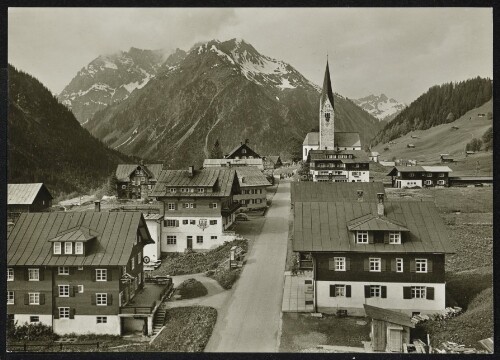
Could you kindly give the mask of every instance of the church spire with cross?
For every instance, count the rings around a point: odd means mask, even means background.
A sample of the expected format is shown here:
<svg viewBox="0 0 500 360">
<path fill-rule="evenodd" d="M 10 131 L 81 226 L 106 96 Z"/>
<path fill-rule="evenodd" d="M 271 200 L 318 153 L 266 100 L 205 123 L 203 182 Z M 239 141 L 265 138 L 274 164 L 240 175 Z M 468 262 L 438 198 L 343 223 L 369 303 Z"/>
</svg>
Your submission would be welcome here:
<svg viewBox="0 0 500 360">
<path fill-rule="evenodd" d="M 329 68 L 328 57 L 327 59 L 325 74 L 322 91 L 320 99 L 320 111 L 319 128 L 320 132 L 319 141 L 319 149 L 323 150 L 326 149 L 335 149 L 334 142 L 334 100 Z"/>
</svg>

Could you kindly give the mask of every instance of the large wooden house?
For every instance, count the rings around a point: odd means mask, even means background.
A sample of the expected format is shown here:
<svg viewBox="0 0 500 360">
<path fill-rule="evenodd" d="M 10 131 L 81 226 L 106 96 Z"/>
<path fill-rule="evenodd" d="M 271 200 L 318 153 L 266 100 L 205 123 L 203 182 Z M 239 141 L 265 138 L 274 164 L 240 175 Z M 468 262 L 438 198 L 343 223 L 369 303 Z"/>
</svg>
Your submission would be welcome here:
<svg viewBox="0 0 500 360">
<path fill-rule="evenodd" d="M 119 199 L 148 199 L 153 188 L 156 183 L 163 166 L 162 164 L 146 164 L 141 163 L 137 164 L 119 164 L 116 169 L 117 187 L 117 194 Z"/>
<path fill-rule="evenodd" d="M 242 205 L 234 199 L 234 195 L 241 193 L 235 169 L 213 168 L 195 170 L 192 166 L 187 170 L 165 170 L 160 174 L 159 179 L 151 195 L 163 203 L 162 212 L 164 216 L 161 240 L 161 252 L 182 252 L 187 249 L 198 250 L 207 250 L 221 245 L 226 241 L 234 239 L 234 235 L 227 231 L 234 221 L 236 210 Z"/>
<path fill-rule="evenodd" d="M 152 330 L 152 308 L 138 316 L 132 315 L 129 307 L 134 302 L 136 295 L 144 288 L 143 263 L 143 248 L 152 241 L 141 213 L 133 212 L 74 212 L 70 213 L 53 212 L 22 214 L 7 239 L 7 313 L 11 321 L 21 323 L 41 323 L 52 327 L 53 331 L 58 334 L 83 334 L 87 333 L 121 335 L 129 327 L 135 327 L 134 323 L 140 317 L 140 328 L 146 321 Z M 155 299 L 147 299 L 149 304 Z"/>
<path fill-rule="evenodd" d="M 453 171 L 447 166 L 396 166 L 386 175 L 391 176 L 392 186 L 397 188 L 412 187 L 445 187 L 449 186 L 449 174 Z"/>
<path fill-rule="evenodd" d="M 227 154 L 224 157 L 228 159 L 259 159 L 262 157 L 261 156 L 248 146 L 248 142 L 246 140 L 244 143 L 242 142 L 234 148 Z"/>
<path fill-rule="evenodd" d="M 43 183 L 27 183 L 23 184 L 8 184 L 7 195 L 8 195 L 7 206 L 8 217 L 10 221 L 14 221 L 23 213 L 41 212 L 46 211 L 52 206 L 52 201 L 53 197 L 47 188 Z"/>
<path fill-rule="evenodd" d="M 445 255 L 454 252 L 448 241 L 448 234 L 433 202 L 413 202 L 407 201 L 385 202 L 383 192 L 378 197 L 378 202 L 360 201 L 327 202 L 307 201 L 294 202 L 294 225 L 293 250 L 311 257 L 312 273 L 311 279 L 314 287 L 314 306 L 317 311 L 328 313 L 344 310 L 353 315 L 364 315 L 363 304 L 402 311 L 408 314 L 437 312 L 445 308 Z"/>
<path fill-rule="evenodd" d="M 241 209 L 246 210 L 261 209 L 267 207 L 267 187 L 271 185 L 264 174 L 261 171 L 254 167 L 240 167 L 236 168 L 236 172 L 241 193 L 233 196 L 234 200 L 239 202 L 241 206 Z"/>
</svg>

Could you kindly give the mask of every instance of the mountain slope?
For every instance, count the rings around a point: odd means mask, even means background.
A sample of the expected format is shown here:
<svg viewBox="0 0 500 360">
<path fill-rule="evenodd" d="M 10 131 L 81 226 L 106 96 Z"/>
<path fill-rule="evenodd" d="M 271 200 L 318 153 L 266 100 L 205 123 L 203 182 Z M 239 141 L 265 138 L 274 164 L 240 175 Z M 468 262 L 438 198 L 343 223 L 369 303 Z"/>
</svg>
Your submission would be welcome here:
<svg viewBox="0 0 500 360">
<path fill-rule="evenodd" d="M 93 116 L 95 112 L 111 104 L 124 100 L 136 89 L 145 86 L 150 79 L 155 76 L 162 67 L 168 52 L 161 50 L 144 50 L 132 48 L 128 51 L 110 55 L 101 55 L 79 71 L 58 97 L 62 103 L 71 109 L 80 123 L 84 123 Z M 185 54 L 182 50 L 176 50 L 166 66 L 174 66 Z"/>
<path fill-rule="evenodd" d="M 385 94 L 378 95 L 369 95 L 365 97 L 358 99 L 354 99 L 353 102 L 360 107 L 381 121 L 385 121 L 388 122 L 395 118 L 406 106 L 405 104 L 401 103 L 396 100 L 392 98 L 389 99 Z"/>
<path fill-rule="evenodd" d="M 176 67 L 167 69 L 160 73 L 143 88 L 132 93 L 128 99 L 108 107 L 97 113 L 85 126 L 93 134 L 114 148 L 126 153 L 163 161 L 170 167 L 185 167 L 191 164 L 199 166 L 218 138 L 225 153 L 245 139 L 250 139 L 250 146 L 262 155 L 287 153 L 287 144 L 301 142 L 307 132 L 318 126 L 319 88 L 306 79 L 290 65 L 260 54 L 249 43 L 234 39 L 226 42 L 212 41 L 193 47 Z M 379 128 L 378 121 L 355 105 L 351 101 L 336 95 L 336 126 L 339 131 L 360 131 L 365 143 Z"/>
<path fill-rule="evenodd" d="M 440 154 L 446 153 L 452 155 L 458 160 L 464 159 L 464 152 L 466 144 L 473 138 L 481 138 L 488 128 L 493 125 L 493 120 L 488 120 L 487 116 L 478 116 L 478 114 L 486 114 L 493 111 L 493 104 L 491 99 L 482 105 L 469 111 L 458 119 L 450 123 L 443 124 L 424 130 L 417 130 L 393 140 L 391 144 L 387 143 L 379 144 L 371 150 L 379 151 L 381 159 L 390 160 L 394 157 L 398 159 L 415 159 L 420 162 L 431 163 L 440 161 Z M 409 143 L 415 144 L 415 148 L 406 148 Z M 489 152 L 490 158 L 493 153 Z M 385 151 L 384 148 L 390 148 Z"/>
<path fill-rule="evenodd" d="M 478 77 L 457 83 L 449 83 L 432 87 L 403 110 L 394 120 L 387 124 L 383 128 L 372 141 L 373 145 L 383 142 L 388 142 L 415 130 L 424 130 L 440 124 L 449 123 L 460 117 L 468 111 L 483 104 L 492 97 L 492 80 Z"/>
<path fill-rule="evenodd" d="M 64 106 L 37 80 L 28 74 L 18 71 L 9 64 L 8 73 L 8 105 L 8 176 L 9 182 L 44 182 L 55 196 L 64 192 L 82 191 L 97 187 L 112 173 L 119 162 L 128 161 L 127 157 L 119 152 L 108 149 L 101 142 L 90 135 L 87 130 L 83 129 L 70 111 Z"/>
</svg>

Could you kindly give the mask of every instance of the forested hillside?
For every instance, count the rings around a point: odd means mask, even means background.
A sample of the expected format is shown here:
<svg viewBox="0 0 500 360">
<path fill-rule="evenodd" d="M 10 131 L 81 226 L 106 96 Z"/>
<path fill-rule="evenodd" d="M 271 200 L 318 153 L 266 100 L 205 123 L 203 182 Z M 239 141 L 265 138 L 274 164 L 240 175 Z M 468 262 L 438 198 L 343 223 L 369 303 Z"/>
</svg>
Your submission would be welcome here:
<svg viewBox="0 0 500 360">
<path fill-rule="evenodd" d="M 9 100 L 8 113 L 8 178 L 10 183 L 42 182 L 46 184 L 54 196 L 75 191 L 84 191 L 100 186 L 113 172 L 119 162 L 129 161 L 128 157 L 116 151 L 109 149 L 86 130 L 82 128 L 71 112 L 54 97 L 48 89 L 32 76 L 17 70 L 9 64 L 8 72 Z"/>
<path fill-rule="evenodd" d="M 479 77 L 456 83 L 448 83 L 432 87 L 407 107 L 391 122 L 386 125 L 377 135 L 373 140 L 371 144 L 385 143 L 402 136 L 412 131 L 419 130 L 424 130 L 440 124 L 448 123 L 452 122 L 470 110 L 480 106 L 492 98 L 492 83 L 491 79 L 485 79 Z"/>
</svg>

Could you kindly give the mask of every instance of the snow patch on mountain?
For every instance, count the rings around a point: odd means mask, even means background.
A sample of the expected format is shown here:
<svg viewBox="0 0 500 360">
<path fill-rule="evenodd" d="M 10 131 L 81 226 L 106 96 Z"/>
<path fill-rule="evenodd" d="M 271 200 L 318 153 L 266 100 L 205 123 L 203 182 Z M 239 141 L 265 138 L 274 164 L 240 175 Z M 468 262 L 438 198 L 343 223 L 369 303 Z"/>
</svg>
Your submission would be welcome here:
<svg viewBox="0 0 500 360">
<path fill-rule="evenodd" d="M 388 98 L 384 93 L 380 95 L 371 95 L 358 99 L 354 99 L 353 102 L 366 111 L 381 121 L 384 120 L 391 120 L 404 109 L 406 105 L 392 98 Z"/>
</svg>

